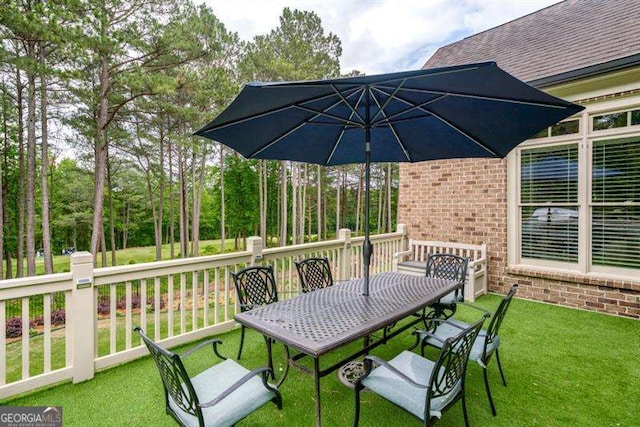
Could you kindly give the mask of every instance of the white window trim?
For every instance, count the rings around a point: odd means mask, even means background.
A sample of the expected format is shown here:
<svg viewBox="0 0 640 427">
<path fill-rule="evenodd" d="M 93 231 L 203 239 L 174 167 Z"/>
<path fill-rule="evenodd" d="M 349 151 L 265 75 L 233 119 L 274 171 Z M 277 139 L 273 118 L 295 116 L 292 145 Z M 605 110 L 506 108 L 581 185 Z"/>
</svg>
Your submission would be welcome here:
<svg viewBox="0 0 640 427">
<path fill-rule="evenodd" d="M 590 277 L 620 279 L 638 279 L 638 270 L 615 267 L 591 265 L 590 261 L 591 241 L 591 212 L 592 208 L 591 195 L 592 146 L 595 141 L 628 137 L 640 137 L 640 125 L 611 129 L 593 131 L 592 118 L 603 114 L 633 110 L 640 108 L 639 104 L 629 103 L 628 99 L 621 105 L 613 105 L 609 102 L 597 109 L 588 107 L 581 114 L 568 119 L 580 118 L 579 134 L 567 135 L 532 139 L 524 142 L 507 156 L 507 261 L 510 268 L 526 268 L 561 273 L 578 274 Z M 521 236 L 520 181 L 520 156 L 523 149 L 569 144 L 578 143 L 579 168 L 578 172 L 579 188 L 578 196 L 579 216 L 578 245 L 578 263 L 570 263 L 547 260 L 525 258 L 521 256 L 520 240 Z"/>
</svg>

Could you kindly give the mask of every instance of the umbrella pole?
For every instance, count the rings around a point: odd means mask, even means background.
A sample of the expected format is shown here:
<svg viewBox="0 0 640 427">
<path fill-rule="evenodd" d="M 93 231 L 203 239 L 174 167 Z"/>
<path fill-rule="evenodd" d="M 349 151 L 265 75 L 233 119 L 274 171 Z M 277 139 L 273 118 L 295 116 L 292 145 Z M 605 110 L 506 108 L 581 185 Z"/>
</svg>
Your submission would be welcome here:
<svg viewBox="0 0 640 427">
<path fill-rule="evenodd" d="M 372 245 L 370 241 L 370 230 L 369 226 L 370 206 L 370 158 L 371 154 L 370 149 L 370 130 L 368 126 L 366 130 L 365 166 L 365 237 L 363 245 L 364 271 L 363 296 L 369 296 L 369 274 L 372 251 Z"/>
</svg>

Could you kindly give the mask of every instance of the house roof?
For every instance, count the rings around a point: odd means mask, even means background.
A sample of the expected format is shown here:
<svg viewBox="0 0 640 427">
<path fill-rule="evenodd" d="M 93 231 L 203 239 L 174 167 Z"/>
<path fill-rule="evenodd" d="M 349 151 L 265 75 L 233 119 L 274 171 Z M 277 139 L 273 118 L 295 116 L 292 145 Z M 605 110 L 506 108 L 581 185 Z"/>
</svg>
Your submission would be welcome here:
<svg viewBox="0 0 640 427">
<path fill-rule="evenodd" d="M 423 67 L 429 68 L 495 60 L 499 66 L 522 80 L 537 86 L 544 86 L 640 64 L 640 0 L 566 0 L 559 3 L 448 45 L 439 48 Z"/>
</svg>

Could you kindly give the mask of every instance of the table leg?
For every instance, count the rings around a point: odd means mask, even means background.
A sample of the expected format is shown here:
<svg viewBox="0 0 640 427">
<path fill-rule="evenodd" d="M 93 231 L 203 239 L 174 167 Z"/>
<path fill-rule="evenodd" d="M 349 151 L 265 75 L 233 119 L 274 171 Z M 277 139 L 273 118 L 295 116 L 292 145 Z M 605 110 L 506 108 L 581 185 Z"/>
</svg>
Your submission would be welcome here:
<svg viewBox="0 0 640 427">
<path fill-rule="evenodd" d="M 316 399 L 315 405 L 316 407 L 316 426 L 321 427 L 321 410 L 320 387 L 320 375 L 319 356 L 314 359 L 314 383 Z"/>
<path fill-rule="evenodd" d="M 268 365 L 268 366 L 271 370 L 271 376 L 275 381 L 275 373 L 273 364 L 272 349 L 272 341 L 269 337 L 265 336 L 264 337 L 267 349 Z"/>
</svg>

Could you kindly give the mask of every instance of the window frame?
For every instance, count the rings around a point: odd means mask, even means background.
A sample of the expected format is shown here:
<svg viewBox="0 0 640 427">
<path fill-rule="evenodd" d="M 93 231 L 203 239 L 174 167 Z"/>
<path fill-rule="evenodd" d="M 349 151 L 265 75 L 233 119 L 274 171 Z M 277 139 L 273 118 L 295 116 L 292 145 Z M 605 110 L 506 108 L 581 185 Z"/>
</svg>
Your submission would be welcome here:
<svg viewBox="0 0 640 427">
<path fill-rule="evenodd" d="M 540 137 L 525 141 L 507 156 L 507 201 L 507 243 L 508 247 L 507 262 L 510 267 L 517 267 L 539 269 L 551 272 L 603 276 L 624 279 L 630 277 L 637 277 L 640 270 L 631 268 L 594 265 L 591 258 L 592 234 L 591 230 L 592 224 L 593 208 L 602 205 L 593 203 L 592 194 L 593 148 L 595 143 L 605 140 L 612 140 L 628 138 L 640 138 L 640 124 L 631 125 L 631 111 L 640 109 L 640 104 L 628 104 L 607 108 L 594 109 L 589 106 L 581 113 L 565 120 L 580 119 L 578 133 L 568 135 Z M 554 147 L 576 143 L 578 147 L 578 195 L 577 208 L 579 216 L 578 225 L 578 263 L 528 258 L 522 257 L 522 207 L 528 205 L 521 202 L 521 156 L 523 150 Z M 627 126 L 609 129 L 593 130 L 593 123 L 596 116 L 624 112 L 628 113 Z M 550 127 L 547 134 L 551 135 Z"/>
</svg>

